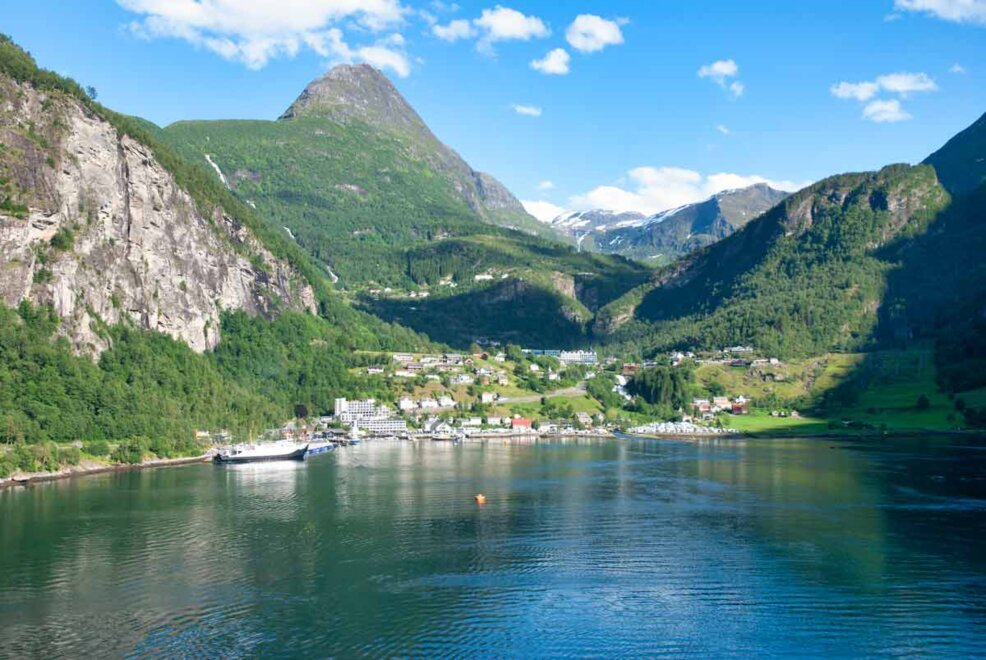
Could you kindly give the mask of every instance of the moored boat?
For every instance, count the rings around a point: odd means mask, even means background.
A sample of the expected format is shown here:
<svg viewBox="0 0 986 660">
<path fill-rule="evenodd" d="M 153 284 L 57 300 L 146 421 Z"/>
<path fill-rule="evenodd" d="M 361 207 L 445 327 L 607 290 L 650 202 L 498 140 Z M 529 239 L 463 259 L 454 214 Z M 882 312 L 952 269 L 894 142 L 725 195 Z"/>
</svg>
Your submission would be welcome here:
<svg viewBox="0 0 986 660">
<path fill-rule="evenodd" d="M 222 448 L 213 456 L 213 461 L 218 464 L 229 463 L 244 463 L 287 460 L 304 460 L 309 448 L 309 444 L 301 445 L 294 443 L 279 443 L 266 443 L 254 445 L 238 445 Z"/>
</svg>

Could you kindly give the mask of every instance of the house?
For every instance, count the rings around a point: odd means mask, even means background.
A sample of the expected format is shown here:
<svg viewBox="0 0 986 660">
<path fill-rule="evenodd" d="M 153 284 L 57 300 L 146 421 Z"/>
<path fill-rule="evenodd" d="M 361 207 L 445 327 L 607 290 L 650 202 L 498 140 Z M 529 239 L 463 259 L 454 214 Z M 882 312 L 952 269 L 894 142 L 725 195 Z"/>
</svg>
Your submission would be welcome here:
<svg viewBox="0 0 986 660">
<path fill-rule="evenodd" d="M 475 379 L 471 375 L 465 374 L 456 374 L 450 378 L 450 384 L 454 386 L 459 385 L 474 385 Z"/>
<path fill-rule="evenodd" d="M 416 374 L 413 372 L 406 369 L 401 369 L 394 371 L 394 376 L 400 378 L 415 378 Z"/>
<path fill-rule="evenodd" d="M 712 406 L 710 401 L 706 399 L 693 399 L 692 406 L 697 412 L 701 413 L 710 412 Z"/>
<path fill-rule="evenodd" d="M 532 430 L 532 420 L 525 418 L 513 418 L 511 421 L 511 429 L 517 431 L 522 431 L 526 432 Z"/>
<path fill-rule="evenodd" d="M 426 398 L 419 401 L 419 407 L 423 410 L 434 410 L 440 408 L 439 402 L 432 398 Z"/>
<path fill-rule="evenodd" d="M 748 413 L 748 409 L 746 404 L 735 401 L 731 405 L 730 413 L 734 415 L 742 415 Z"/>
<path fill-rule="evenodd" d="M 510 381 L 509 382 L 509 377 L 505 374 L 500 374 L 497 378 L 497 384 L 501 386 L 508 386 Z"/>
<path fill-rule="evenodd" d="M 482 404 L 490 404 L 495 403 L 499 399 L 499 395 L 495 392 L 491 392 L 487 391 L 481 393 L 480 398 Z"/>
<path fill-rule="evenodd" d="M 639 365 L 635 363 L 624 363 L 622 366 L 622 375 L 626 376 L 630 376 L 634 374 L 639 369 Z"/>
<path fill-rule="evenodd" d="M 727 410 L 731 408 L 731 403 L 728 397 L 722 396 L 717 396 L 713 398 L 711 407 L 713 412 L 720 410 Z"/>
<path fill-rule="evenodd" d="M 559 380 L 560 376 L 558 373 L 554 372 L 549 372 L 548 376 L 547 377 L 549 381 L 555 381 Z"/>
<path fill-rule="evenodd" d="M 585 412 L 576 412 L 576 419 L 581 426 L 585 427 L 591 427 L 593 424 L 592 416 Z"/>
<path fill-rule="evenodd" d="M 478 417 L 471 417 L 459 420 L 461 426 L 466 427 L 477 428 L 482 426 L 482 418 Z"/>
<path fill-rule="evenodd" d="M 367 374 L 383 374 L 384 371 L 383 367 L 376 366 L 372 366 L 367 368 Z"/>
<path fill-rule="evenodd" d="M 537 363 L 534 363 L 530 364 L 529 369 L 532 372 L 538 372 L 540 371 L 540 367 Z"/>
<path fill-rule="evenodd" d="M 414 360 L 413 355 L 405 353 L 395 353 L 392 357 L 393 361 L 401 363 L 408 363 Z"/>
<path fill-rule="evenodd" d="M 451 408 L 455 406 L 455 400 L 451 397 L 447 395 L 441 395 L 438 400 L 439 407 L 444 408 Z"/>
<path fill-rule="evenodd" d="M 507 356 L 503 353 L 498 353 L 493 357 L 494 361 L 498 363 L 502 363 L 506 362 Z"/>
<path fill-rule="evenodd" d="M 487 424 L 491 426 L 503 426 L 505 418 L 494 416 L 487 418 Z"/>
<path fill-rule="evenodd" d="M 416 402 L 412 399 L 408 397 L 401 397 L 398 402 L 398 409 L 403 412 L 407 412 L 415 410 L 417 406 Z"/>
<path fill-rule="evenodd" d="M 474 281 L 490 281 L 494 279 L 494 276 L 491 274 L 485 273 L 487 274 L 478 274 L 474 276 Z"/>
</svg>

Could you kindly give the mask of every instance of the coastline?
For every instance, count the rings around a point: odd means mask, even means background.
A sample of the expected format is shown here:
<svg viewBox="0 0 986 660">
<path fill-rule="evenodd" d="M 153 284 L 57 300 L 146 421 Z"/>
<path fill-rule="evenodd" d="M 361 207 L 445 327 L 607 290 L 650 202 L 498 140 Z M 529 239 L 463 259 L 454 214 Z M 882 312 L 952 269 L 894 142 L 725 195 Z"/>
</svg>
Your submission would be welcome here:
<svg viewBox="0 0 986 660">
<path fill-rule="evenodd" d="M 26 487 L 37 484 L 113 472 L 120 472 L 178 466 L 210 461 L 211 454 L 204 454 L 199 456 L 167 459 L 149 459 L 137 464 L 104 464 L 98 463 L 82 464 L 61 469 L 54 472 L 37 472 L 20 475 L 0 480 L 0 490 L 18 487 Z"/>
</svg>

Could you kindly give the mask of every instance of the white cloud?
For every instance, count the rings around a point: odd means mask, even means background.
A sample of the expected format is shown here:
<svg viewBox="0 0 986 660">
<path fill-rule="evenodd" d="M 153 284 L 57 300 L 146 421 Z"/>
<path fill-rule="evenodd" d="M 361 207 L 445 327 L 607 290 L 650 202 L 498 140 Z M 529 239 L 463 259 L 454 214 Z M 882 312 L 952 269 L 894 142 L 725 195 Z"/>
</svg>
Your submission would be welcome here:
<svg viewBox="0 0 986 660">
<path fill-rule="evenodd" d="M 516 104 L 512 104 L 512 108 L 516 114 L 525 116 L 536 117 L 540 117 L 543 111 L 541 107 L 530 105 Z"/>
<path fill-rule="evenodd" d="M 874 97 L 879 90 L 877 83 L 872 82 L 850 83 L 844 81 L 830 86 L 830 91 L 833 96 L 843 99 L 855 99 L 859 101 L 866 101 Z"/>
<path fill-rule="evenodd" d="M 961 64 L 955 63 L 949 68 L 949 72 L 955 74 L 965 74 L 966 70 Z"/>
<path fill-rule="evenodd" d="M 581 195 L 577 195 L 570 200 L 573 207 L 581 209 L 602 209 L 620 212 L 640 212 L 648 215 L 687 204 L 701 201 L 723 190 L 746 187 L 758 183 L 765 183 L 777 189 L 791 191 L 805 187 L 806 183 L 772 180 L 757 175 L 747 176 L 730 173 L 718 173 L 705 176 L 696 171 L 674 167 L 657 167 L 643 166 L 628 171 L 629 189 L 611 185 L 598 187 Z"/>
<path fill-rule="evenodd" d="M 581 14 L 576 17 L 566 31 L 566 41 L 575 49 L 581 52 L 588 53 L 599 51 L 610 45 L 618 45 L 624 42 L 621 26 L 626 23 L 626 19 L 610 20 L 604 19 L 599 16 L 590 14 Z"/>
<path fill-rule="evenodd" d="M 720 134 L 725 135 L 730 135 L 731 131 L 728 127 L 722 124 L 718 124 L 715 128 Z"/>
<path fill-rule="evenodd" d="M 536 38 L 542 38 L 550 35 L 550 30 L 540 18 L 526 15 L 513 9 L 498 5 L 493 9 L 487 9 L 483 10 L 480 17 L 474 20 L 474 25 L 484 32 L 479 42 L 479 50 L 490 51 L 493 43 L 503 41 L 517 40 L 526 41 Z"/>
<path fill-rule="evenodd" d="M 400 24 L 407 10 L 396 0 L 279 0 L 275 3 L 268 0 L 116 0 L 121 7 L 141 16 L 140 20 L 132 22 L 130 26 L 135 33 L 146 38 L 178 38 L 207 49 L 228 60 L 241 62 L 252 69 L 263 68 L 271 58 L 282 56 L 293 57 L 304 47 L 314 49 L 311 42 L 326 41 L 328 27 L 342 21 L 353 21 L 361 27 L 375 32 Z M 371 46 L 370 55 L 376 53 L 379 46 Z"/>
<path fill-rule="evenodd" d="M 738 74 L 739 68 L 733 59 L 721 60 L 716 61 L 711 64 L 702 66 L 698 71 L 699 78 L 710 78 L 720 85 L 725 85 L 727 79 L 734 77 Z"/>
<path fill-rule="evenodd" d="M 863 118 L 870 121 L 878 123 L 892 123 L 909 120 L 913 117 L 903 109 L 898 99 L 892 99 L 890 100 L 876 100 L 869 103 L 864 107 L 863 114 Z"/>
<path fill-rule="evenodd" d="M 528 213 L 540 221 L 547 223 L 567 211 L 564 208 L 547 201 L 539 200 L 522 200 L 522 204 Z"/>
<path fill-rule="evenodd" d="M 925 73 L 916 73 L 900 72 L 879 76 L 876 81 L 880 88 L 891 93 L 904 95 L 915 92 L 925 92 L 936 91 L 938 88 L 935 82 Z"/>
<path fill-rule="evenodd" d="M 900 99 L 875 99 L 878 93 L 883 92 L 897 95 L 904 100 L 912 93 L 937 91 L 938 87 L 934 80 L 924 72 L 897 72 L 878 76 L 874 81 L 852 83 L 844 81 L 830 86 L 830 93 L 837 98 L 852 99 L 867 104 L 863 111 L 863 118 L 867 120 L 882 123 L 905 121 L 913 117 L 902 108 Z"/>
<path fill-rule="evenodd" d="M 432 28 L 432 33 L 440 39 L 450 42 L 454 42 L 463 39 L 468 39 L 474 36 L 475 33 L 472 25 L 468 20 L 462 19 L 458 19 L 450 22 L 446 25 L 435 24 Z"/>
<path fill-rule="evenodd" d="M 733 59 L 719 60 L 707 65 L 702 66 L 696 74 L 701 78 L 708 78 L 712 80 L 721 87 L 728 90 L 736 97 L 741 96 L 745 90 L 745 86 L 742 82 L 732 79 L 739 75 L 739 67 Z"/>
<path fill-rule="evenodd" d="M 556 48 L 545 55 L 542 59 L 534 60 L 530 63 L 530 67 L 546 75 L 565 75 L 569 73 L 570 55 L 563 48 Z"/>
<path fill-rule="evenodd" d="M 374 45 L 355 48 L 350 47 L 346 42 L 341 31 L 337 27 L 307 36 L 305 40 L 306 45 L 319 55 L 327 58 L 329 65 L 341 63 L 365 62 L 382 69 L 389 69 L 402 78 L 410 75 L 411 67 L 407 56 L 403 49 L 404 39 L 400 34 L 394 34 L 379 40 Z"/>
<path fill-rule="evenodd" d="M 550 180 L 544 180 L 539 182 L 537 186 L 537 190 L 545 191 L 553 189 L 556 185 Z"/>
<path fill-rule="evenodd" d="M 986 26 L 986 0 L 896 0 L 894 5 L 897 10 L 918 12 L 928 14 L 947 21 L 972 23 Z"/>
</svg>

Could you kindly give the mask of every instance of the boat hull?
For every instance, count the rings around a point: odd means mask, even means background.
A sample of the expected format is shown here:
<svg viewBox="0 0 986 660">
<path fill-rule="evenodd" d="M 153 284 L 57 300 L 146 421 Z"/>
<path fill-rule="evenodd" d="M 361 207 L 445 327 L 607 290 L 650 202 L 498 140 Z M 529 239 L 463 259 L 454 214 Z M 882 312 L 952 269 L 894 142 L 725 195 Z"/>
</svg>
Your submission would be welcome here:
<svg viewBox="0 0 986 660">
<path fill-rule="evenodd" d="M 308 444 L 306 446 L 293 451 L 279 454 L 261 455 L 251 455 L 243 456 L 216 454 L 213 458 L 213 462 L 217 464 L 235 464 L 265 462 L 289 460 L 304 460 L 308 450 Z"/>
</svg>

